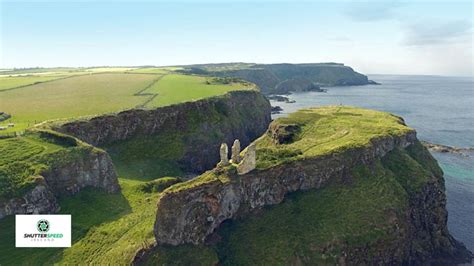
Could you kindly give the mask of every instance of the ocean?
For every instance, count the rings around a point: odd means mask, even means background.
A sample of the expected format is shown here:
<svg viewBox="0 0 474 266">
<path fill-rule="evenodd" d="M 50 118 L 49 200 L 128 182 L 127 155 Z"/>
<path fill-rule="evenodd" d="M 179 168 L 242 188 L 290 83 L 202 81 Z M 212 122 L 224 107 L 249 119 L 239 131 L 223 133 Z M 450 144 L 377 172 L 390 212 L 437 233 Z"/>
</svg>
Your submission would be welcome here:
<svg viewBox="0 0 474 266">
<path fill-rule="evenodd" d="M 316 92 L 293 93 L 287 97 L 295 103 L 287 103 L 271 101 L 273 107 L 277 105 L 283 108 L 282 114 L 273 115 L 273 118 L 284 116 L 301 108 L 328 105 L 347 105 L 367 108 L 390 112 L 403 117 L 408 126 L 416 129 L 419 139 L 434 143 L 458 147 L 474 147 L 474 78 L 470 77 L 411 76 L 407 75 L 368 75 L 370 79 L 382 84 L 378 85 L 333 87 L 328 87 L 326 93 Z M 446 183 L 448 218 L 448 228 L 453 236 L 465 244 L 468 249 L 474 252 L 474 151 L 465 155 L 441 153 L 433 153 L 443 170 Z"/>
</svg>

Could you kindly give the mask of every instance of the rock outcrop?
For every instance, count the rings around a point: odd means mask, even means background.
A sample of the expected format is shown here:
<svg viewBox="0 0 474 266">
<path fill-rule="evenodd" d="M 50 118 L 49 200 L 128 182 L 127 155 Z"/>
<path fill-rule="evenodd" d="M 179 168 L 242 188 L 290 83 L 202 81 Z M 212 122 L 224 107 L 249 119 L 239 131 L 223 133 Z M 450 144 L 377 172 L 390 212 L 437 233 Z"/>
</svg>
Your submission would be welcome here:
<svg viewBox="0 0 474 266">
<path fill-rule="evenodd" d="M 61 165 L 53 165 L 46 171 L 42 174 L 47 184 L 56 195 L 71 195 L 75 194 L 85 187 L 95 187 L 109 193 L 114 193 L 119 191 L 120 187 L 118 183 L 117 175 L 111 159 L 106 152 L 98 150 L 93 150 L 83 156 Z"/>
<path fill-rule="evenodd" d="M 58 212 L 60 208 L 56 198 L 54 194 L 48 186 L 43 182 L 42 181 L 31 190 L 29 191 L 23 196 L 18 198 L 13 198 L 6 201 L 0 201 L 0 219 L 1 219 L 8 215 L 19 214 L 42 214 L 53 213 Z"/>
<path fill-rule="evenodd" d="M 38 166 L 39 171 L 35 173 L 33 180 L 32 186 L 19 196 L 7 197 L 0 198 L 0 220 L 8 215 L 19 214 L 40 214 L 55 213 L 60 210 L 57 198 L 62 195 L 71 195 L 75 194 L 85 187 L 94 187 L 109 193 L 114 193 L 120 190 L 116 172 L 111 159 L 108 154 L 104 151 L 81 142 L 74 138 L 49 131 L 37 131 L 43 136 L 47 136 L 48 140 L 43 140 L 46 141 L 68 143 L 64 148 L 44 155 L 39 155 L 35 158 L 29 158 Z"/>
</svg>

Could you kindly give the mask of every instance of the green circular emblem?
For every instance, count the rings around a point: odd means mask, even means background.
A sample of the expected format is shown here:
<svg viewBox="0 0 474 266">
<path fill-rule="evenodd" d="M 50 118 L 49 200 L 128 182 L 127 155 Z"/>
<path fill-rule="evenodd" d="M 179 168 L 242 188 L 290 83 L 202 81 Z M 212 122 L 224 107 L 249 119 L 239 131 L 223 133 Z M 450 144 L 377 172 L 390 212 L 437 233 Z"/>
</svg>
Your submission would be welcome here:
<svg viewBox="0 0 474 266">
<path fill-rule="evenodd" d="M 37 228 L 39 232 L 44 233 L 49 231 L 49 222 L 47 220 L 43 219 L 37 222 Z"/>
</svg>

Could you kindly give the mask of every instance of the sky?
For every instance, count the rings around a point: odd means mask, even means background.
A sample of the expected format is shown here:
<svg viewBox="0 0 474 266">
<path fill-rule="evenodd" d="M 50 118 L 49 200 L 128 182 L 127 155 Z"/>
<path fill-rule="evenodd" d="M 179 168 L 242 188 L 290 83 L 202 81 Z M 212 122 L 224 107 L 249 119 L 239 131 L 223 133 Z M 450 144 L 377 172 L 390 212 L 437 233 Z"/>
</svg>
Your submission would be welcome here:
<svg viewBox="0 0 474 266">
<path fill-rule="evenodd" d="M 473 1 L 467 1 L 290 1 L 138 1 L 90 0 L 43 2 L 45 1 L 0 0 L 0 68 L 69 66 L 74 67 L 103 66 L 176 65 L 202 63 L 237 62 L 278 63 L 340 62 L 353 67 L 356 71 L 367 74 L 393 74 L 473 76 Z"/>
</svg>

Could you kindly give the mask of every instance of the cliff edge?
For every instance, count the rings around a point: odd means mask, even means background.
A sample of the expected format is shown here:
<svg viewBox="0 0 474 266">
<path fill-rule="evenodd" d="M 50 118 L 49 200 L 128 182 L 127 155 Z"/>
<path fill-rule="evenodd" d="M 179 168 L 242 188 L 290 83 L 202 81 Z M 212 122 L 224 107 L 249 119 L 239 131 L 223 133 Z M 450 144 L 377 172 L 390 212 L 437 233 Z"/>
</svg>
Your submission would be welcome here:
<svg viewBox="0 0 474 266">
<path fill-rule="evenodd" d="M 108 154 L 102 150 L 87 144 L 73 137 L 56 132 L 42 129 L 43 130 L 32 130 L 24 135 L 0 140 L 0 220 L 8 215 L 19 214 L 29 214 L 52 213 L 59 211 L 58 196 L 75 194 L 85 187 L 95 187 L 109 193 L 119 192 L 120 188 L 114 166 Z"/>
<path fill-rule="evenodd" d="M 469 262 L 473 255 L 449 234 L 447 227 L 447 216 L 443 174 L 436 162 L 416 138 L 416 132 L 405 125 L 401 118 L 385 113 L 355 108 L 338 106 L 302 110 L 288 117 L 274 120 L 266 133 L 254 142 L 256 149 L 256 168 L 243 175 L 238 175 L 236 165 L 219 166 L 190 181 L 174 185 L 166 190 L 159 199 L 154 233 L 158 244 L 178 246 L 189 243 L 200 246 L 206 244 L 214 247 L 222 263 L 278 263 L 282 264 L 345 263 L 357 264 L 376 263 L 426 263 Z M 243 158 L 249 150 L 243 150 Z"/>
</svg>

